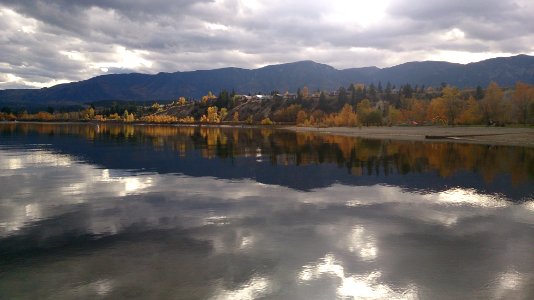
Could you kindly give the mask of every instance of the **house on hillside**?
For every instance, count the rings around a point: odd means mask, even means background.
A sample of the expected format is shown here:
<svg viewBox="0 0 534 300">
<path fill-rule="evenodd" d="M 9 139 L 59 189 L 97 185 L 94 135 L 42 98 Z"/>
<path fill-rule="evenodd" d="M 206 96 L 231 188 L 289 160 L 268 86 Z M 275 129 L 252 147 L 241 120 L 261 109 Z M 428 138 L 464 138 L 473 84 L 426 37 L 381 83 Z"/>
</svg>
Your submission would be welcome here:
<svg viewBox="0 0 534 300">
<path fill-rule="evenodd" d="M 333 90 L 335 91 L 331 91 L 327 94 L 331 97 L 337 97 L 339 95 L 339 91 L 337 90 Z"/>
<path fill-rule="evenodd" d="M 255 95 L 251 98 L 254 100 L 258 100 L 263 101 L 272 100 L 273 96 L 271 95 Z"/>
<path fill-rule="evenodd" d="M 283 99 L 286 100 L 296 100 L 297 98 L 298 97 L 296 93 L 286 93 L 283 95 Z"/>
</svg>

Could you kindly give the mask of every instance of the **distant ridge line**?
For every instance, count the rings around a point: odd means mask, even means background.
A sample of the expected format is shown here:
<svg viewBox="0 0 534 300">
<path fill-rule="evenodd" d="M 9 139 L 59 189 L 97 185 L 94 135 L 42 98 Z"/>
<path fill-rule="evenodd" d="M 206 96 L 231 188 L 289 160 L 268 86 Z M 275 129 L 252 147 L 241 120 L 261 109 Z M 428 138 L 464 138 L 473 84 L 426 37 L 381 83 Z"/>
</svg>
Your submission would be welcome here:
<svg viewBox="0 0 534 300">
<path fill-rule="evenodd" d="M 232 67 L 217 69 L 167 73 L 162 72 L 153 75 L 137 73 L 100 75 L 89 79 L 41 89 L 24 89 L 0 90 L 0 103 L 9 104 L 83 103 L 106 100 L 145 101 L 176 99 L 180 96 L 198 99 L 209 91 L 216 93 L 224 89 L 242 94 L 277 91 L 282 92 L 295 92 L 306 85 L 310 91 L 319 90 L 335 90 L 342 86 L 346 87 L 352 83 L 376 84 L 380 81 L 384 87 L 387 82 L 397 86 L 408 84 L 423 86 L 438 86 L 445 83 L 463 88 L 480 86 L 485 87 L 493 80 L 502 86 L 512 86 L 518 81 L 534 84 L 534 56 L 523 55 L 495 58 L 473 63 L 463 64 L 435 61 L 409 62 L 386 68 L 370 67 L 339 69 L 309 60 L 266 66 L 255 69 L 245 69 Z"/>
</svg>

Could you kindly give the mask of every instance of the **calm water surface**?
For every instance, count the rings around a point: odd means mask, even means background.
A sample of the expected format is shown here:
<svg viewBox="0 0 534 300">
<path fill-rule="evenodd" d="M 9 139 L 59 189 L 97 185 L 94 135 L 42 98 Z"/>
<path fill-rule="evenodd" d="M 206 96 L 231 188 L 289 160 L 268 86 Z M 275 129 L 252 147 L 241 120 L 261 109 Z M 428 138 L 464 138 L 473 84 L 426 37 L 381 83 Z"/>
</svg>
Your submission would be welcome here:
<svg viewBox="0 0 534 300">
<path fill-rule="evenodd" d="M 72 124 L 20 124 L 0 124 L 0 298 L 7 299 L 402 299 L 534 299 L 534 148 L 436 143 L 397 142 L 252 129 Z"/>
</svg>

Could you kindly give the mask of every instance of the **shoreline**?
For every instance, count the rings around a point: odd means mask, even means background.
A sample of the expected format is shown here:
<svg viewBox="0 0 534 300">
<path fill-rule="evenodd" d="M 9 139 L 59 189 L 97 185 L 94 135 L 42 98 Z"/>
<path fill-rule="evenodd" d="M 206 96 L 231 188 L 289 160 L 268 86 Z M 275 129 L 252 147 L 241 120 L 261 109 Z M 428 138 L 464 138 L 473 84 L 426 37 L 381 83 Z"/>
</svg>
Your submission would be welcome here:
<svg viewBox="0 0 534 300">
<path fill-rule="evenodd" d="M 281 129 L 297 132 L 338 135 L 371 139 L 402 140 L 407 141 L 467 143 L 493 145 L 515 146 L 530 147 L 534 148 L 534 128 L 487 127 L 465 127 L 461 126 L 455 127 L 424 126 L 414 127 L 403 127 L 399 126 L 385 127 L 332 127 L 322 128 L 289 126 L 281 127 Z"/>
<path fill-rule="evenodd" d="M 53 121 L 49 122 L 37 121 L 0 121 L 0 124 L 12 123 L 55 124 L 84 124 L 88 125 L 107 124 L 123 124 L 138 126 L 168 126 L 191 127 L 248 128 L 269 128 L 277 130 L 285 130 L 299 133 L 309 133 L 325 135 L 336 135 L 369 139 L 395 140 L 427 142 L 464 143 L 492 145 L 515 146 L 534 148 L 534 127 L 498 127 L 464 126 L 447 127 L 441 126 L 402 126 L 380 127 L 307 127 L 280 125 L 234 124 L 187 123 L 181 124 L 166 124 L 135 122 L 130 123 L 118 122 L 108 122 L 90 121 L 74 122 L 70 121 L 62 122 Z"/>
</svg>

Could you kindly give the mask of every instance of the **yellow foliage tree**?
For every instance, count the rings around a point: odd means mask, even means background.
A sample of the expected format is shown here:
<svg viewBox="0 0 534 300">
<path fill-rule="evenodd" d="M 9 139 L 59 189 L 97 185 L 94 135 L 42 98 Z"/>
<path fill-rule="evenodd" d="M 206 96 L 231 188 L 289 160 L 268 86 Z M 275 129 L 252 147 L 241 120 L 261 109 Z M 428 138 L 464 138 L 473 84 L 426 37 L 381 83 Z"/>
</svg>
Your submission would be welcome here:
<svg viewBox="0 0 534 300">
<path fill-rule="evenodd" d="M 207 110 L 207 115 L 202 115 L 200 122 L 207 123 L 220 123 L 222 115 L 226 113 L 224 111 L 221 111 L 221 113 L 218 112 L 218 107 L 214 106 L 210 106 Z"/>
<path fill-rule="evenodd" d="M 467 101 L 465 105 L 464 109 L 460 114 L 458 119 L 459 123 L 471 125 L 480 123 L 481 119 L 480 110 L 480 106 L 479 104 L 475 98 L 471 96 Z"/>
<path fill-rule="evenodd" d="M 221 108 L 220 112 L 219 113 L 219 122 L 223 121 L 226 117 L 228 115 L 228 111 L 227 108 L 223 108 L 225 107 Z"/>
<path fill-rule="evenodd" d="M 352 127 L 357 125 L 358 123 L 358 117 L 356 113 L 353 110 L 352 106 L 348 104 L 345 104 L 338 114 L 335 119 L 335 122 L 336 126 L 343 126 Z"/>
<path fill-rule="evenodd" d="M 273 122 L 268 118 L 264 118 L 261 122 L 262 125 L 273 125 Z"/>
<path fill-rule="evenodd" d="M 488 123 L 499 122 L 504 122 L 504 113 L 503 92 L 496 82 L 491 82 L 487 88 L 484 97 L 481 101 L 481 108 L 483 116 L 483 121 Z"/>
<path fill-rule="evenodd" d="M 304 125 L 306 122 L 308 117 L 306 112 L 303 110 L 299 110 L 297 114 L 296 120 L 296 124 L 299 125 Z"/>
<path fill-rule="evenodd" d="M 443 97 L 442 97 L 446 115 L 447 117 L 448 124 L 453 125 L 455 124 L 458 117 L 462 109 L 462 101 L 460 98 L 460 92 L 457 87 L 452 87 L 448 86 L 443 89 Z"/>
<path fill-rule="evenodd" d="M 131 122 L 135 121 L 135 117 L 133 113 L 127 113 L 127 111 L 126 111 L 124 119 L 125 122 Z"/>
<path fill-rule="evenodd" d="M 514 116 L 519 123 L 526 124 L 529 118 L 529 106 L 534 105 L 534 87 L 527 84 L 521 82 L 517 82 L 515 86 L 515 90 L 512 99 L 513 110 Z"/>
<path fill-rule="evenodd" d="M 406 120 L 408 120 L 412 122 L 415 122 L 420 124 L 425 122 L 427 114 L 428 107 L 428 103 L 425 101 L 417 99 L 407 99 L 408 104 L 409 108 L 408 109 L 403 111 L 404 116 Z"/>
<path fill-rule="evenodd" d="M 33 116 L 33 119 L 41 121 L 50 121 L 54 119 L 54 116 L 51 114 L 47 112 L 39 112 Z"/>
<path fill-rule="evenodd" d="M 113 120 L 120 120 L 120 116 L 116 113 L 112 114 L 111 113 L 108 117 L 108 119 Z"/>
<path fill-rule="evenodd" d="M 143 116 L 141 119 L 141 121 L 149 123 L 174 123 L 178 122 L 178 120 L 175 116 L 163 115 L 146 115 L 148 116 Z"/>
<path fill-rule="evenodd" d="M 195 121 L 194 117 L 190 116 L 189 116 L 182 118 L 178 119 L 178 122 L 181 123 L 194 123 Z"/>
<path fill-rule="evenodd" d="M 162 108 L 160 104 L 156 102 L 151 106 L 151 109 L 155 112 L 157 112 L 161 110 Z"/>
<path fill-rule="evenodd" d="M 396 108 L 392 105 L 389 105 L 388 109 L 387 120 L 390 125 L 394 125 L 399 124 L 401 123 L 403 119 L 402 112 Z"/>
<path fill-rule="evenodd" d="M 442 97 L 438 97 L 431 100 L 427 112 L 427 119 L 433 123 L 431 124 L 447 124 L 448 119 L 447 117 L 445 103 L 444 99 Z"/>
</svg>

